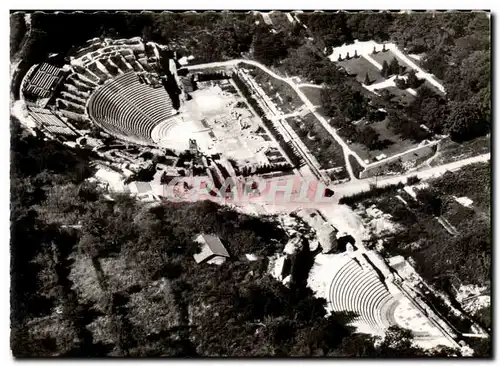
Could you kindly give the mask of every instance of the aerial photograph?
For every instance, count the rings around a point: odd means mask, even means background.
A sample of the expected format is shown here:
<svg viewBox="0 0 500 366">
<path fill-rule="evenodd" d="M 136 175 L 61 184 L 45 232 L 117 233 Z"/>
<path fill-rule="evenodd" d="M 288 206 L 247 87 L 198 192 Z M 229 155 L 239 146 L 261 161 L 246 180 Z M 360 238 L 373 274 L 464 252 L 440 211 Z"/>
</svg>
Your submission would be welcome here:
<svg viewBox="0 0 500 366">
<path fill-rule="evenodd" d="M 333 358 L 363 359 L 434 358 L 492 358 L 492 261 L 491 86 L 492 80 L 491 13 L 487 11 L 272 11 L 10 10 L 10 350 L 12 358 Z"/>
</svg>

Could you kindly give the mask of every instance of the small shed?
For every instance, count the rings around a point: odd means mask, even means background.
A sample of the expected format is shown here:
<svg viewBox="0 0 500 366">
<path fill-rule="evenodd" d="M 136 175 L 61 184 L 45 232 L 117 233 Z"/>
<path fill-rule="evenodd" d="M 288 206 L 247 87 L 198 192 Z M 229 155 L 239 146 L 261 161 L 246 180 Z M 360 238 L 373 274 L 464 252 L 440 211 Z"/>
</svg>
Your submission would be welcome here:
<svg viewBox="0 0 500 366">
<path fill-rule="evenodd" d="M 212 264 L 222 264 L 226 258 L 229 258 L 229 254 L 218 236 L 207 234 L 199 234 L 194 240 L 201 245 L 201 252 L 194 254 L 194 258 L 197 263 L 202 263 L 206 262 Z"/>
</svg>

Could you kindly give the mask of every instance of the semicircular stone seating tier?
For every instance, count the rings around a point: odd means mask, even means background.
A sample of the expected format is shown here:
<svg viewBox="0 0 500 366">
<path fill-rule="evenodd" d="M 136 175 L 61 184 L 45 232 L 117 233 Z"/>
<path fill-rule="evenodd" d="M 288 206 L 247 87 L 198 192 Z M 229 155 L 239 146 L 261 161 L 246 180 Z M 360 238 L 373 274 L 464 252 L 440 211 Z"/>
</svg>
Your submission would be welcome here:
<svg viewBox="0 0 500 366">
<path fill-rule="evenodd" d="M 172 138 L 171 131 L 177 124 L 178 126 L 179 120 L 176 118 L 170 118 L 168 119 L 163 121 L 154 128 L 151 134 L 151 136 L 152 140 L 156 143 L 162 141 Z"/>
<path fill-rule="evenodd" d="M 354 260 L 348 260 L 337 272 L 334 276 L 331 283 L 329 292 L 331 308 L 335 312 L 352 312 L 356 317 L 352 322 L 362 322 L 371 328 L 376 333 L 382 334 L 390 326 L 396 324 L 393 314 L 398 304 L 398 300 L 390 293 L 375 271 L 364 269 Z"/>
<path fill-rule="evenodd" d="M 113 79 L 94 91 L 89 100 L 88 107 L 88 114 L 95 122 L 106 130 L 121 136 L 129 137 L 134 140 L 138 140 L 147 143 L 153 143 L 151 136 L 153 129 L 159 124 L 175 115 L 176 111 L 168 94 L 164 88 L 156 88 L 140 83 L 137 76 L 134 72 L 127 72 Z"/>
</svg>

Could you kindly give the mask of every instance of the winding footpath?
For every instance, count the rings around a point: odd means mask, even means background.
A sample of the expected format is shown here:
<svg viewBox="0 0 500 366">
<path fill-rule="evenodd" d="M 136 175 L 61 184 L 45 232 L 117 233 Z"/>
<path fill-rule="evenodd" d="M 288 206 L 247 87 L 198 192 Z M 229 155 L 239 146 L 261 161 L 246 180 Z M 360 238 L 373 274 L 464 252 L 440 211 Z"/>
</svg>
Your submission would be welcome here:
<svg viewBox="0 0 500 366">
<path fill-rule="evenodd" d="M 296 84 L 299 88 L 304 87 L 313 88 L 322 89 L 323 87 L 322 85 L 307 83 L 299 83 L 297 84 Z"/>
</svg>

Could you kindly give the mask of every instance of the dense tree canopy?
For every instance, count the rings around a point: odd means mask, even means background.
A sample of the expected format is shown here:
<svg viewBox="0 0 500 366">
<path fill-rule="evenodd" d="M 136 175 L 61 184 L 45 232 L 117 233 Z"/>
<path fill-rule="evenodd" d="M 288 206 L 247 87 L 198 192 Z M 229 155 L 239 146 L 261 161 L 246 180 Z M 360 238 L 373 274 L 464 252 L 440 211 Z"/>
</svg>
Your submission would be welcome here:
<svg viewBox="0 0 500 366">
<path fill-rule="evenodd" d="M 306 250 L 293 260 L 291 288 L 287 288 L 267 274 L 267 257 L 282 251 L 288 237 L 273 218 L 255 218 L 209 202 L 185 203 L 162 202 L 152 208 L 121 194 L 106 198 L 98 187 L 85 181 L 93 172 L 88 163 L 97 157 L 85 149 L 68 150 L 63 144 L 24 134 L 15 120 L 11 125 L 11 259 L 12 347 L 15 356 L 289 356 L 391 357 L 453 354 L 448 349 L 426 352 L 413 346 L 410 332 L 392 327 L 377 347 L 371 336 L 355 334 L 338 313 L 325 317 L 324 300 L 315 298 L 299 275 L 310 268 L 311 254 Z M 394 41 L 407 52 L 424 53 L 423 66 L 442 80 L 448 93 L 444 96 L 424 86 L 418 88 L 418 98 L 407 108 L 396 108 L 387 100 L 389 127 L 405 138 L 421 141 L 430 135 L 419 126 L 422 122 L 435 133 L 448 133 L 458 142 L 490 132 L 490 20 L 482 13 L 399 14 L 343 13 L 303 13 L 298 16 L 309 28 L 295 24 L 273 31 L 267 26 L 257 24 L 252 13 L 95 13 L 32 13 L 30 39 L 21 37 L 26 27 L 22 13 L 11 17 L 11 55 L 25 42 L 20 56 L 27 65 L 44 60 L 50 52 L 70 55 L 87 40 L 94 37 L 141 37 L 171 46 L 180 55 L 193 54 L 200 63 L 246 56 L 324 86 L 321 95 L 324 110 L 338 129 L 374 149 L 381 147 L 378 132 L 370 126 L 358 130 L 351 121 L 377 118 L 363 88 L 324 57 L 322 50 L 358 40 Z M 424 229 L 437 224 L 423 215 L 445 213 L 451 205 L 435 195 L 421 193 L 419 198 L 428 203 L 413 212 L 423 219 L 417 224 L 409 224 L 414 217 L 399 203 L 390 201 L 386 210 L 410 227 L 387 242 L 388 251 L 415 256 L 418 271 L 431 282 L 444 273 L 456 275 L 465 283 L 484 285 L 491 274 L 491 238 L 487 216 L 467 209 L 461 213 L 471 219 L 459 229 L 465 234 L 453 239 L 439 233 L 429 237 Z M 214 233 L 221 238 L 233 258 L 221 266 L 197 265 L 191 256 L 200 249 L 192 237 L 199 232 Z M 466 196 L 470 181 L 489 187 L 490 182 L 476 181 L 485 172 L 472 169 L 450 179 L 449 174 L 434 183 L 438 192 L 450 193 L 449 180 Z M 401 72 L 397 61 L 385 66 L 385 76 Z M 419 81 L 412 72 L 408 73 L 408 87 L 416 88 Z M 243 259 L 247 252 L 261 257 L 253 263 Z M 422 237 L 419 249 L 411 249 L 414 237 Z M 367 197 L 367 192 L 344 202 L 349 203 Z M 486 206 L 484 197 L 478 195 L 473 201 Z M 376 192 L 394 194 L 397 186 Z M 382 103 L 378 98 L 372 97 L 373 104 Z M 492 352 L 484 343 L 484 354 Z M 289 152 L 296 165 L 299 159 Z M 280 140 L 284 150 L 291 148 Z"/>
<path fill-rule="evenodd" d="M 166 202 L 149 207 L 126 195 L 113 195 L 111 200 L 104 197 L 97 187 L 89 186 L 80 175 L 74 175 L 73 155 L 67 151 L 39 150 L 37 154 L 23 154 L 27 142 L 36 149 L 40 139 L 23 135 L 19 129 L 13 129 L 12 142 L 14 164 L 12 194 L 12 293 L 12 331 L 11 344 L 14 355 L 19 357 L 50 356 L 280 356 L 381 357 L 417 354 L 414 348 L 404 349 L 400 341 L 382 343 L 383 347 L 375 347 L 373 337 L 352 334 L 353 330 L 345 324 L 351 318 L 332 314 L 326 317 L 325 300 L 314 297 L 305 280 L 314 258 L 306 242 L 291 262 L 292 281 L 288 289 L 268 274 L 267 255 L 282 251 L 286 237 L 273 218 L 249 217 L 207 201 L 188 204 Z M 221 237 L 233 257 L 221 266 L 197 264 L 191 256 L 199 250 L 192 236 L 199 231 L 215 233 Z M 241 259 L 244 253 L 255 253 L 261 257 L 252 263 Z M 21 162 L 32 168 L 18 167 Z M 75 229 L 67 228 L 67 224 L 76 225 Z"/>
<path fill-rule="evenodd" d="M 24 17 L 25 13 L 21 12 L 10 15 L 10 56 L 12 57 L 19 49 L 25 36 L 27 29 Z"/>
<path fill-rule="evenodd" d="M 456 141 L 461 141 L 468 140 L 475 137 L 483 135 L 489 131 L 489 125 L 482 114 L 479 106 L 471 103 L 457 102 L 452 102 L 448 105 L 450 111 L 445 125 L 449 126 L 449 130 L 451 138 Z"/>
<path fill-rule="evenodd" d="M 344 84 L 327 84 L 321 91 L 322 102 L 327 114 L 333 116 L 338 112 L 343 116 L 351 120 L 357 120 L 365 116 L 368 109 L 368 102 L 361 92 L 352 88 L 348 85 Z"/>
<path fill-rule="evenodd" d="M 447 92 L 445 99 L 433 91 L 435 98 L 420 98 L 421 87 L 418 92 L 419 96 L 413 109 L 425 114 L 424 123 L 433 131 L 439 133 L 452 133 L 452 137 L 458 141 L 474 138 L 489 132 L 491 113 L 490 38 L 490 20 L 488 14 L 479 12 L 473 13 L 460 12 L 432 13 L 412 13 L 357 14 L 337 13 L 303 13 L 298 15 L 308 26 L 315 39 L 315 43 L 321 48 L 349 43 L 356 39 L 394 42 L 407 53 L 424 53 L 423 66 L 442 81 Z M 475 117 L 467 123 L 455 123 L 455 129 L 451 130 L 453 124 L 444 117 L 454 106 L 453 102 L 476 106 L 476 111 L 461 111 L 460 115 L 469 114 Z M 384 61 L 382 72 L 384 77 L 399 73 L 399 66 L 394 59 L 390 64 Z M 420 82 L 409 73 L 407 82 L 399 81 L 401 88 L 417 88 Z M 414 135 L 418 131 L 414 129 L 408 136 Z M 477 111 L 482 118 L 475 118 Z M 458 118 L 452 117 L 453 123 Z"/>
<path fill-rule="evenodd" d="M 287 48 L 285 36 L 281 33 L 273 33 L 267 28 L 259 28 L 255 34 L 253 44 L 253 55 L 256 60 L 268 66 L 275 65 L 287 55 Z"/>
</svg>

